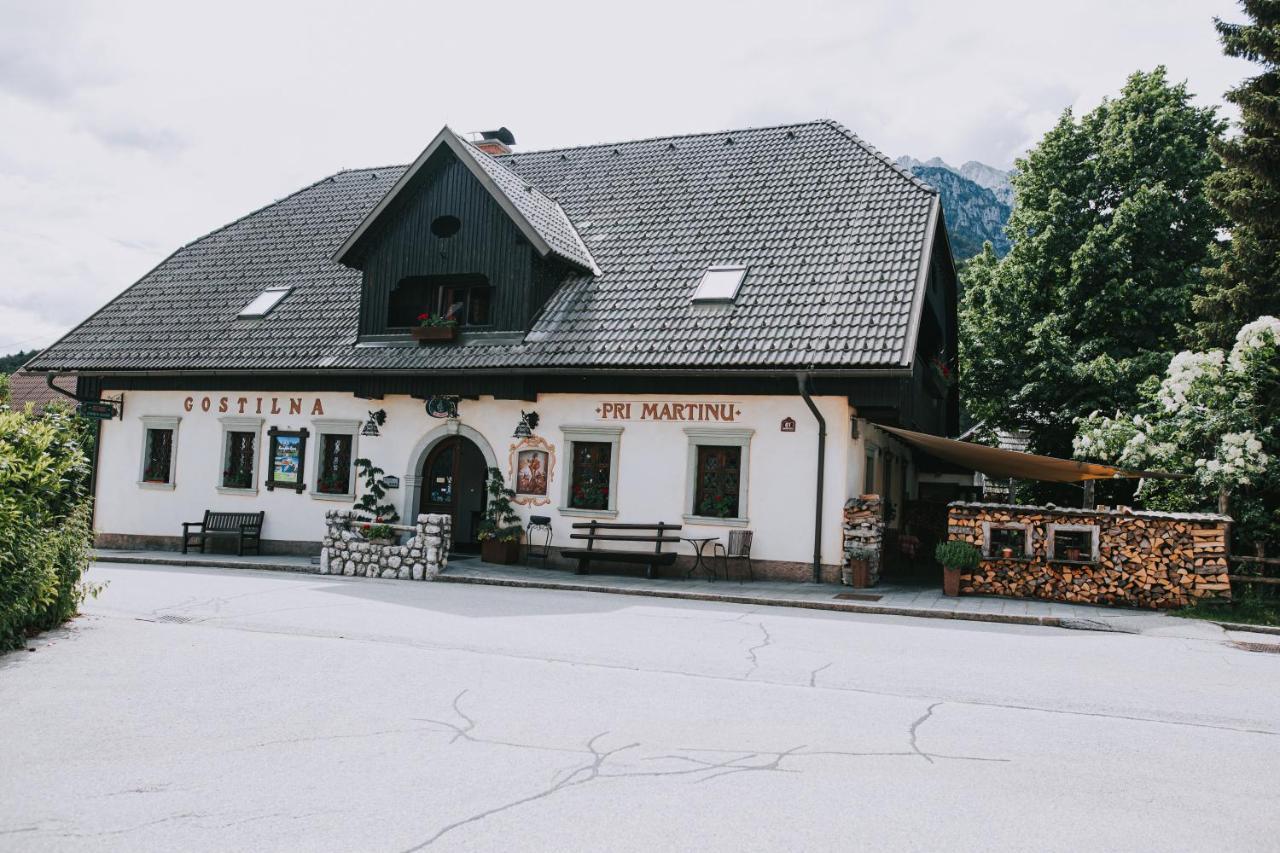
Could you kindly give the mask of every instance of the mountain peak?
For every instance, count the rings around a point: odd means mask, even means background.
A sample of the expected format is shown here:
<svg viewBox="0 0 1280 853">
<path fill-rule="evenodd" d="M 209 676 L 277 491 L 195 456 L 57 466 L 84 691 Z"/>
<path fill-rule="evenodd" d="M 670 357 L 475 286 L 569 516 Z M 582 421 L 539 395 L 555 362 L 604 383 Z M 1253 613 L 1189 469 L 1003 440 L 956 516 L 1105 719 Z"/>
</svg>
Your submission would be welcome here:
<svg viewBox="0 0 1280 853">
<path fill-rule="evenodd" d="M 980 253 L 984 242 L 990 241 L 999 255 L 1008 251 L 1009 243 L 1003 231 L 1012 210 L 1014 195 L 1010 181 L 1011 173 L 972 160 L 957 169 L 936 156 L 924 162 L 907 155 L 895 160 L 897 165 L 909 171 L 938 190 L 944 212 L 955 260 L 960 262 Z"/>
</svg>

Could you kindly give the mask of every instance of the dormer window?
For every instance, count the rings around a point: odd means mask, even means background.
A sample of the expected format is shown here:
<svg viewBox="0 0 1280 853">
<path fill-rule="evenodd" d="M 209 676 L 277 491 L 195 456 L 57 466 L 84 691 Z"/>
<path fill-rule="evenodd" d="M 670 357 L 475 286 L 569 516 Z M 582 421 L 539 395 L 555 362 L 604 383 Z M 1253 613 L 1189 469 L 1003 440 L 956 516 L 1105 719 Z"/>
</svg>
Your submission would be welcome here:
<svg viewBox="0 0 1280 853">
<path fill-rule="evenodd" d="M 413 276 L 402 279 L 392 291 L 388 304 L 387 325 L 389 329 L 410 328 L 420 325 L 419 317 L 424 314 L 444 317 L 455 320 L 460 327 L 485 327 L 491 324 L 490 308 L 492 288 L 486 276 L 475 274 L 456 275 Z"/>
<path fill-rule="evenodd" d="M 733 302 L 747 270 L 745 265 L 716 265 L 708 268 L 703 275 L 693 297 L 693 303 L 724 302 Z"/>
<path fill-rule="evenodd" d="M 273 287 L 265 290 L 239 312 L 238 317 L 243 318 L 257 318 L 267 315 L 287 294 L 291 288 L 287 287 Z"/>
</svg>

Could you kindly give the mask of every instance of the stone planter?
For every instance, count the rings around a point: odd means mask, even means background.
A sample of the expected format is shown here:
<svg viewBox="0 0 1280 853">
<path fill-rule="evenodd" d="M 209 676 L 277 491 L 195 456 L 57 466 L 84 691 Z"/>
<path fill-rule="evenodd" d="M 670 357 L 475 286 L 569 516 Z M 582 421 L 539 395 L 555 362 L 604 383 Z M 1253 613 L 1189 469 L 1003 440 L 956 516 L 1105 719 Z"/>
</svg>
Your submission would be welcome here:
<svg viewBox="0 0 1280 853">
<path fill-rule="evenodd" d="M 421 343 L 437 343 L 454 341 L 457 336 L 457 326 L 420 326 L 411 329 L 411 336 Z"/>
<path fill-rule="evenodd" d="M 960 585 L 962 570 L 959 568 L 943 567 L 943 590 L 945 595 L 950 596 L 959 596 L 960 592 Z"/>
<path fill-rule="evenodd" d="M 520 545 L 518 541 L 510 542 L 488 539 L 481 542 L 481 558 L 483 562 L 505 565 L 515 564 L 519 561 Z"/>
<path fill-rule="evenodd" d="M 399 535 L 384 543 L 365 539 L 351 528 L 365 523 L 348 509 L 326 512 L 326 532 L 321 553 L 319 573 L 389 579 L 416 580 L 432 580 L 446 568 L 451 540 L 451 519 L 449 515 L 423 514 L 418 516 L 406 543 L 401 545 Z"/>
</svg>

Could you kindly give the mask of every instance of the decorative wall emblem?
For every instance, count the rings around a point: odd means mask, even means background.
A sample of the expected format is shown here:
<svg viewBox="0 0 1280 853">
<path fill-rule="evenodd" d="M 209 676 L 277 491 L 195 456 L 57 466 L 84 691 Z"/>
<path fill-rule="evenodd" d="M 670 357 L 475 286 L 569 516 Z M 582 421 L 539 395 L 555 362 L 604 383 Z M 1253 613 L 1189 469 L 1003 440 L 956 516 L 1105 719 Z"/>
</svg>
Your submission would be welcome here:
<svg viewBox="0 0 1280 853">
<path fill-rule="evenodd" d="M 794 433 L 796 430 L 796 422 L 794 418 L 786 417 L 781 420 L 780 431 L 786 433 Z"/>
<path fill-rule="evenodd" d="M 520 505 L 538 506 L 550 504 L 550 483 L 554 469 L 556 452 L 554 446 L 540 436 L 530 436 L 512 444 L 510 448 L 510 479 L 516 493 L 513 502 Z"/>
<path fill-rule="evenodd" d="M 425 409 L 428 415 L 434 418 L 445 418 L 456 419 L 458 415 L 458 406 L 459 398 L 455 396 L 430 396 L 425 403 Z"/>
</svg>

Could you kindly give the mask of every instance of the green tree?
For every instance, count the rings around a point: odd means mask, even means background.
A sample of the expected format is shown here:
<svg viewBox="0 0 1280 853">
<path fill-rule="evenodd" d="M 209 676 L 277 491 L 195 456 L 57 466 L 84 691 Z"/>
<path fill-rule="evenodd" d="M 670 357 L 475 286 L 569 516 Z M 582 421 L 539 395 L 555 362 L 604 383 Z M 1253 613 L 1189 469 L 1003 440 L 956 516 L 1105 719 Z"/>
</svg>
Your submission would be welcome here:
<svg viewBox="0 0 1280 853">
<path fill-rule="evenodd" d="M 1206 271 L 1206 289 L 1194 302 L 1196 315 L 1195 340 L 1200 346 L 1228 346 L 1235 331 L 1244 323 L 1260 315 L 1280 315 L 1280 0 L 1242 0 L 1242 6 L 1252 23 L 1236 24 L 1214 19 L 1226 54 L 1261 64 L 1263 72 L 1226 93 L 1226 98 L 1241 110 L 1241 135 L 1221 141 L 1216 148 L 1226 168 L 1208 182 L 1209 199 L 1231 220 L 1231 241 L 1214 252 L 1214 265 Z"/>
<path fill-rule="evenodd" d="M 1069 456 L 1076 419 L 1096 410 L 1111 411 L 1135 404 L 1142 380 L 1163 370 L 1189 325 L 1191 297 L 1201 285 L 1199 270 L 1215 240 L 1221 217 L 1205 197 L 1205 182 L 1220 166 L 1212 145 L 1225 128 L 1212 109 L 1193 106 L 1185 84 L 1170 85 L 1163 67 L 1131 75 L 1121 93 L 1077 120 L 1069 110 L 1017 166 L 1014 184 L 1018 201 L 1007 230 L 1013 247 L 1001 260 L 989 248 L 966 266 L 961 314 L 962 390 L 968 411 L 993 427 L 1029 430 L 1035 452 Z"/>
</svg>

